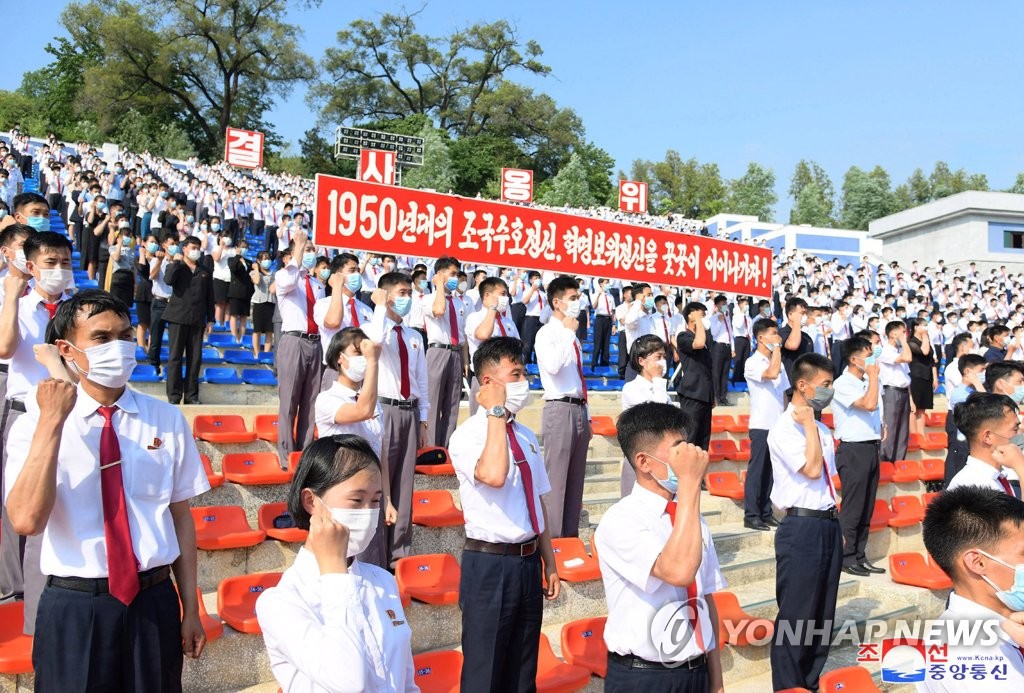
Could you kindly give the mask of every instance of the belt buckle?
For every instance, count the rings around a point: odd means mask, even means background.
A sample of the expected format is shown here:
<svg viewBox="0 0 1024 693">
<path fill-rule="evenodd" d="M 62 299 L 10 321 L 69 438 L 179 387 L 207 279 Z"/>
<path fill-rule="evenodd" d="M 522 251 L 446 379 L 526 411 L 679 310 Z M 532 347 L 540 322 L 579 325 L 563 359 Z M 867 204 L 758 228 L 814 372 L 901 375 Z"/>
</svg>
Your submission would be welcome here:
<svg viewBox="0 0 1024 693">
<path fill-rule="evenodd" d="M 519 557 L 527 557 L 531 555 L 535 552 L 535 545 L 536 539 L 529 542 L 521 544 L 519 547 Z M 529 548 L 530 552 L 526 553 Z"/>
</svg>

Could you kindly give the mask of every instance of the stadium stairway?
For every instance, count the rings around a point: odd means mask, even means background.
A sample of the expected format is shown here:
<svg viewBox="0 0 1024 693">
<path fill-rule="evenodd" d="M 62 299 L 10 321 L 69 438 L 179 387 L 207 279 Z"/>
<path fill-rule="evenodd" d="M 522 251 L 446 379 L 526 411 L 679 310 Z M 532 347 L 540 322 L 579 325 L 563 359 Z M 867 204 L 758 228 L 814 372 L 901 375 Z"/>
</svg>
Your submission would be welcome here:
<svg viewBox="0 0 1024 693">
<path fill-rule="evenodd" d="M 776 615 L 773 534 L 743 528 L 741 502 L 704 492 L 701 509 L 711 528 L 729 591 L 735 593 L 743 609 L 753 617 L 772 619 Z M 185 662 L 184 687 L 186 691 L 277 691 L 261 637 L 223 626 L 223 635 L 209 644 L 201 660 Z M 883 620 L 891 626 L 899 619 L 915 620 L 935 617 L 942 611 L 948 590 L 931 590 L 894 583 L 888 574 L 866 578 L 841 576 L 837 621 L 851 620 L 862 626 L 866 619 Z M 207 611 L 217 620 L 217 586 L 227 577 L 286 570 L 301 544 L 268 539 L 240 548 L 199 551 L 199 584 Z M 621 453 L 614 439 L 596 435 L 590 446 L 580 537 L 588 544 L 602 515 L 618 498 Z M 606 615 L 602 583 L 599 579 L 579 582 L 562 581 L 562 596 L 545 605 L 543 628 L 557 655 L 561 655 L 561 626 L 577 619 Z M 460 648 L 460 614 L 456 604 L 433 605 L 413 600 L 405 612 L 413 633 L 413 653 Z M 255 430 L 255 416 L 276 413 L 275 389 L 242 386 L 216 387 L 221 398 L 235 401 L 182 408 L 191 423 L 198 414 L 242 415 L 249 430 Z M 260 506 L 285 500 L 287 484 L 249 485 L 227 481 L 192 501 L 194 506 L 241 506 L 251 528 L 257 528 Z M 731 691 L 766 691 L 771 689 L 767 646 L 726 646 L 722 653 L 726 687 Z M 924 552 L 919 521 L 909 526 L 885 527 L 870 534 L 869 559 L 888 568 L 887 555 L 897 552 Z M 430 527 L 414 526 L 414 554 L 448 553 L 461 560 L 462 526 Z M 224 456 L 232 453 L 275 452 L 272 444 L 260 439 L 247 443 L 197 443 L 216 473 L 221 473 Z M 448 491 L 458 504 L 458 485 L 454 476 L 416 474 L 416 489 Z M 878 498 L 887 502 L 894 496 L 924 496 L 925 482 L 917 480 L 881 485 Z M 832 651 L 825 671 L 856 664 L 858 645 L 847 640 Z M 619 411 L 619 393 L 594 393 L 592 397 L 592 416 L 616 416 Z M 32 674 L 0 676 L 0 691 L 32 690 Z M 539 399 L 518 416 L 527 426 L 539 431 L 543 404 Z M 727 459 L 713 462 L 708 471 L 742 474 L 746 463 Z M 738 442 L 746 437 L 737 417 L 733 432 L 717 431 L 713 438 Z M 737 406 L 715 409 L 716 413 L 739 416 L 747 409 L 746 395 L 740 395 Z M 160 397 L 163 383 L 147 383 L 134 386 Z M 584 690 L 603 691 L 602 679 L 593 676 Z M 922 460 L 937 454 L 916 450 L 907 457 Z M 867 664 L 877 682 L 877 664 Z M 469 416 L 464 403 L 462 417 Z"/>
</svg>

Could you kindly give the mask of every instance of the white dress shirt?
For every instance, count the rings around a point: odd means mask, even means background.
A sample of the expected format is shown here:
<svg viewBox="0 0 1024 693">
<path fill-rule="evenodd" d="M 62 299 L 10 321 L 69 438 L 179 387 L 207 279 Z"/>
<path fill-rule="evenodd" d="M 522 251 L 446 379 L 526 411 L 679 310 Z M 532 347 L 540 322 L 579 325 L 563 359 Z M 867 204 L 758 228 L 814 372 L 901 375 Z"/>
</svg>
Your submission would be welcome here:
<svg viewBox="0 0 1024 693">
<path fill-rule="evenodd" d="M 747 311 L 737 309 L 732 319 L 733 331 L 733 338 L 741 337 L 752 338 L 752 321 Z"/>
<path fill-rule="evenodd" d="M 995 467 L 973 456 L 968 456 L 964 467 L 954 476 L 946 490 L 967 486 L 973 486 L 991 489 L 1004 493 L 1007 491 L 1000 482 L 1000 478 L 1006 479 L 1008 475 L 999 467 Z"/>
<path fill-rule="evenodd" d="M 330 328 L 325 325 L 325 321 L 333 296 L 325 296 L 317 300 L 314 306 L 314 319 L 319 329 L 322 350 L 325 359 L 332 339 L 342 329 L 355 326 L 352 317 L 352 308 L 354 304 L 360 328 L 371 321 L 373 316 L 373 310 L 353 297 L 343 295 L 339 298 L 344 304 L 339 328 Z M 328 367 L 334 367 L 328 363 Z"/>
<path fill-rule="evenodd" d="M 160 268 L 157 273 L 156 277 L 152 281 L 152 291 L 154 298 L 169 299 L 172 293 L 170 288 L 164 280 L 166 270 L 170 263 L 170 259 L 166 257 L 162 260 L 154 257 L 150 261 L 150 272 L 155 263 L 160 263 Z"/>
<path fill-rule="evenodd" d="M 300 267 L 293 256 L 293 260 L 275 273 L 275 284 L 278 303 L 278 308 L 282 321 L 282 332 L 296 331 L 304 333 L 308 332 L 306 277 L 310 277 L 314 303 L 324 296 L 324 287 L 320 282 L 312 278 L 304 267 Z"/>
<path fill-rule="evenodd" d="M 724 344 L 732 348 L 733 338 L 729 317 L 723 312 L 715 312 L 709 315 L 711 323 L 710 331 L 713 342 Z"/>
<path fill-rule="evenodd" d="M 631 381 L 624 384 L 621 394 L 621 403 L 623 411 L 638 404 L 649 402 L 670 403 L 670 399 L 667 388 L 667 380 L 663 377 L 656 378 L 649 380 L 641 374 Z"/>
<path fill-rule="evenodd" d="M 623 655 L 631 655 L 652 661 L 664 661 L 651 637 L 651 623 L 657 613 L 667 604 L 687 601 L 687 588 L 673 586 L 653 576 L 652 571 L 672 532 L 672 521 L 666 511 L 667 500 L 637 483 L 630 494 L 624 497 L 605 512 L 594 534 L 608 609 L 608 617 L 604 637 L 608 650 Z M 703 551 L 702 559 L 695 578 L 698 599 L 727 587 L 726 582 L 721 572 L 711 532 L 702 516 L 700 522 Z M 696 638 L 690 637 L 690 622 L 683 617 L 677 641 L 687 643 L 671 660 L 683 662 L 714 648 L 713 627 L 706 608 L 697 608 L 704 648 L 698 648 Z"/>
<path fill-rule="evenodd" d="M 45 331 L 50 319 L 49 314 L 44 305 L 45 299 L 37 290 L 33 290 L 18 300 L 18 318 L 19 340 L 14 353 L 10 360 L 6 392 L 6 399 L 11 400 L 23 400 L 31 388 L 49 376 L 47 370 L 35 359 L 34 346 L 45 343 Z"/>
<path fill-rule="evenodd" d="M 542 285 L 538 285 L 533 291 L 529 301 L 525 301 L 526 311 L 525 315 L 528 317 L 539 317 L 548 304 L 547 298 L 544 294 L 544 290 Z M 522 295 L 519 297 L 520 303 L 530 291 L 530 287 L 526 286 L 523 290 Z"/>
<path fill-rule="evenodd" d="M 424 297 L 430 295 L 420 291 L 416 288 L 413 288 L 412 304 L 410 312 L 403 320 L 408 326 L 425 331 L 425 320 L 423 307 Z"/>
<path fill-rule="evenodd" d="M 461 345 L 465 340 L 465 327 L 466 305 L 460 297 L 453 293 L 444 298 L 444 313 L 439 318 L 433 314 L 433 302 L 435 298 L 435 294 L 426 294 L 421 300 L 421 304 L 427 336 L 428 345 L 440 344 L 445 345 L 453 345 L 450 320 L 451 311 L 454 310 L 456 319 L 457 332 L 455 336 L 457 344 Z"/>
<path fill-rule="evenodd" d="M 580 378 L 580 365 L 582 361 L 582 351 L 575 333 L 564 326 L 563 322 L 556 320 L 551 320 L 538 330 L 535 340 L 535 349 L 545 400 L 554 400 L 566 397 L 583 398 L 583 385 Z M 580 361 L 577 361 L 577 349 L 579 349 Z"/>
<path fill-rule="evenodd" d="M 895 346 L 887 343 L 883 345 L 881 354 L 878 360 L 880 367 L 880 385 L 885 386 L 905 388 L 910 386 L 909 363 L 896 363 L 896 359 L 902 351 Z"/>
<path fill-rule="evenodd" d="M 654 317 L 648 313 L 644 307 L 642 299 L 635 301 L 625 309 L 622 319 L 626 336 L 626 345 L 627 351 L 630 350 L 634 341 L 641 336 L 652 334 L 657 334 L 654 324 Z"/>
<path fill-rule="evenodd" d="M 784 393 L 791 386 L 784 367 L 780 365 L 779 374 L 773 380 L 767 380 L 763 377 L 770 364 L 770 360 L 759 351 L 754 351 L 745 362 L 744 377 L 747 383 L 750 401 L 750 416 L 749 429 L 768 431 L 784 411 Z M 781 345 L 775 348 L 782 349 Z"/>
<path fill-rule="evenodd" d="M 880 392 L 875 410 L 867 411 L 853 406 L 853 403 L 860 399 L 867 393 L 869 385 L 868 377 L 856 378 L 847 367 L 834 384 L 835 393 L 833 401 L 833 409 L 835 425 L 835 436 L 838 440 L 848 442 L 881 441 L 883 413 L 882 398 Z"/>
<path fill-rule="evenodd" d="M 340 424 L 335 422 L 335 416 L 339 408 L 346 404 L 354 404 L 357 400 L 358 392 L 336 381 L 331 387 L 317 395 L 315 402 L 315 420 L 319 437 L 348 433 L 358 435 L 367 441 L 380 458 L 383 432 L 382 412 L 378 403 L 373 417 L 367 420 L 351 423 Z"/>
<path fill-rule="evenodd" d="M 831 316 L 831 328 L 834 340 L 845 340 L 852 337 L 852 329 L 851 320 L 843 318 L 838 311 Z"/>
<path fill-rule="evenodd" d="M 657 336 L 670 346 L 674 344 L 675 326 L 674 319 L 666 314 L 660 313 L 656 313 L 650 316 L 650 322 L 653 329 L 653 334 Z"/>
<path fill-rule="evenodd" d="M 614 316 L 616 304 L 615 300 L 607 291 L 595 293 L 594 302 L 595 316 Z"/>
<path fill-rule="evenodd" d="M 430 408 L 427 381 L 427 369 L 422 338 L 418 332 L 403 324 L 396 323 L 387 317 L 385 304 L 375 307 L 373 318 L 363 329 L 370 340 L 383 345 L 378 365 L 378 396 L 394 399 L 403 399 L 401 393 L 401 362 L 395 326 L 399 327 L 407 348 L 410 388 L 410 400 L 418 400 L 419 418 L 420 422 L 427 421 Z"/>
<path fill-rule="evenodd" d="M 474 334 L 489 312 L 489 308 L 481 308 L 465 317 L 465 333 L 471 359 L 482 342 Z M 518 330 L 507 311 L 498 313 L 495 317 L 490 337 L 505 336 L 519 338 Z"/>
<path fill-rule="evenodd" d="M 824 424 L 817 422 L 816 427 L 821 440 L 821 446 L 825 463 L 821 476 L 816 479 L 809 478 L 800 471 L 806 465 L 805 454 L 806 435 L 802 426 L 793 420 L 793 406 L 791 403 L 769 430 L 768 441 L 774 481 L 770 496 L 771 502 L 783 511 L 796 507 L 814 510 L 827 510 L 836 506 L 836 500 L 830 478 L 836 472 L 832 434 Z"/>
<path fill-rule="evenodd" d="M 210 487 L 188 422 L 178 408 L 163 401 L 126 389 L 116 404 L 113 422 L 120 448 L 125 496 L 133 548 L 141 571 L 172 564 L 181 554 L 168 504 L 185 501 L 207 491 Z M 102 578 L 108 575 L 99 462 L 100 441 L 105 419 L 96 411 L 100 405 L 79 386 L 75 406 L 65 421 L 56 466 L 56 499 L 42 536 L 40 566 L 43 574 L 69 577 Z M 5 502 L 23 468 L 40 415 L 34 389 L 24 398 L 27 410 L 12 426 L 7 444 L 7 463 L 4 494 Z"/>
<path fill-rule="evenodd" d="M 449 450 L 459 483 L 459 493 L 465 520 L 465 533 L 467 538 L 494 543 L 522 543 L 534 537 L 525 491 L 519 469 L 509 446 L 509 471 L 503 486 L 496 488 L 478 481 L 475 477 L 475 469 L 486 442 L 489 419 L 485 409 L 481 408 L 456 429 L 451 438 Z M 532 474 L 534 501 L 539 529 L 544 530 L 544 518 L 540 498 L 551 490 L 537 438 L 533 432 L 518 422 L 513 422 L 514 431 Z"/>
<path fill-rule="evenodd" d="M 959 371 L 958 364 L 958 357 L 954 357 L 945 367 L 943 372 L 945 392 L 947 393 L 947 398 L 957 388 L 961 385 L 963 376 Z M 950 413 L 952 410 L 952 403 L 949 406 Z"/>
<path fill-rule="evenodd" d="M 303 546 L 299 551 L 292 566 L 285 571 L 278 585 L 263 592 L 256 601 L 256 611 L 275 679 L 287 693 L 368 692 L 417 691 L 411 647 L 411 631 L 404 613 L 395 578 L 380 567 L 354 560 L 346 573 L 321 574 L 315 556 Z"/>
<path fill-rule="evenodd" d="M 945 633 L 958 631 L 969 622 L 990 621 L 998 641 L 992 645 L 947 643 L 946 664 L 933 663 L 927 668 L 926 681 L 916 684 L 918 693 L 974 693 L 982 689 L 987 693 L 1017 693 L 1024 678 L 1024 654 L 1000 625 L 1004 619 L 1002 615 L 953 592 L 949 596 L 947 609 L 939 616 L 938 621 L 949 621 L 949 627 L 935 629 L 938 639 L 943 642 Z M 966 676 L 957 681 L 950 666 L 966 667 Z M 975 671 L 985 671 L 985 676 L 980 679 L 974 678 Z M 933 673 L 941 673 L 942 679 L 933 678 Z M 993 673 L 994 669 L 1000 671 L 999 679 Z"/>
</svg>

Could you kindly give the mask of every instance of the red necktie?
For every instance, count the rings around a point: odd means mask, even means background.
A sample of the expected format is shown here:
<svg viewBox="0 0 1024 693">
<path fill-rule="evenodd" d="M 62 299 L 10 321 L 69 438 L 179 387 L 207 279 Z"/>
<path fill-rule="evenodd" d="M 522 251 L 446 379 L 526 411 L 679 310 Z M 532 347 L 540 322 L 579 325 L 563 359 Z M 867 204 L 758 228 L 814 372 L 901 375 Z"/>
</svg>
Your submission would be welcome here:
<svg viewBox="0 0 1024 693">
<path fill-rule="evenodd" d="M 502 314 L 498 313 L 496 316 L 496 320 L 497 324 L 502 336 L 507 336 L 507 333 L 504 327 L 502 319 Z"/>
<path fill-rule="evenodd" d="M 542 312 L 543 308 L 543 299 L 540 288 L 539 286 L 536 290 L 537 297 L 538 297 L 539 304 L 539 308 Z"/>
<path fill-rule="evenodd" d="M 315 296 L 309 275 L 307 274 L 305 278 L 306 282 L 306 304 L 307 334 L 318 334 L 318 328 L 313 316 L 314 312 Z"/>
<path fill-rule="evenodd" d="M 117 406 L 101 406 L 97 410 L 104 420 L 100 443 L 100 475 L 105 538 L 108 567 L 109 593 L 127 606 L 139 592 L 138 566 L 133 550 L 122 479 L 121 456 L 117 435 L 112 424 L 112 418 Z"/>
<path fill-rule="evenodd" d="M 578 341 L 574 341 L 574 346 L 577 368 L 582 390 L 582 398 L 587 401 L 587 387 L 582 368 L 580 347 Z"/>
<path fill-rule="evenodd" d="M 353 296 L 350 300 L 351 315 L 352 321 L 352 326 L 359 327 L 360 323 L 358 315 L 355 304 L 355 299 Z"/>
<path fill-rule="evenodd" d="M 670 340 L 669 333 L 667 327 L 667 322 L 665 317 L 663 316 L 662 320 L 663 324 L 663 329 L 664 331 L 666 344 L 670 344 Z"/>
<path fill-rule="evenodd" d="M 60 303 L 45 303 L 41 303 L 48 313 L 50 319 L 53 319 L 58 308 Z"/>
<path fill-rule="evenodd" d="M 693 581 L 687 587 L 687 603 L 692 610 L 692 616 L 688 619 L 695 637 L 698 648 L 703 652 L 705 648 L 705 643 L 702 635 L 697 603 L 697 598 L 696 575 Z M 666 510 L 674 526 L 677 506 L 676 501 L 669 501 Z"/>
<path fill-rule="evenodd" d="M 605 302 L 606 310 L 609 316 L 611 316 L 611 312 L 610 303 L 607 294 L 602 294 Z"/>
<path fill-rule="evenodd" d="M 513 421 L 507 421 L 506 426 L 507 436 L 514 460 L 519 470 L 527 500 L 527 505 L 532 529 L 538 536 L 540 532 L 533 487 L 532 473 L 521 446 L 514 431 Z"/>
<path fill-rule="evenodd" d="M 458 346 L 458 323 L 452 297 L 448 295 L 447 299 L 449 319 L 450 339 L 452 346 Z"/>
<path fill-rule="evenodd" d="M 1006 493 L 1010 495 L 1015 497 L 1013 490 L 1006 477 L 1000 474 L 997 478 Z"/>
<path fill-rule="evenodd" d="M 394 328 L 397 338 L 401 372 L 400 375 L 400 392 L 403 399 L 408 400 L 410 397 L 410 382 L 408 368 L 408 351 L 400 325 L 396 325 Z"/>
</svg>

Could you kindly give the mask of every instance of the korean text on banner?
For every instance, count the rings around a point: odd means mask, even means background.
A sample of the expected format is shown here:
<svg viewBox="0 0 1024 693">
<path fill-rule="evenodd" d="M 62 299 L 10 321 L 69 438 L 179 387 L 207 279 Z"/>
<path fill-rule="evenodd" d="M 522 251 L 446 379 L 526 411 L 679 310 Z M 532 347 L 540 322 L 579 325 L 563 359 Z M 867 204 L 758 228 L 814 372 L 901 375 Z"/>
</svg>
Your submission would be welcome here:
<svg viewBox="0 0 1024 693">
<path fill-rule="evenodd" d="M 225 134 L 225 161 L 232 166 L 248 168 L 257 168 L 262 166 L 263 156 L 264 134 L 259 132 L 228 127 Z"/>
<path fill-rule="evenodd" d="M 451 255 L 472 264 L 523 267 L 536 270 L 683 286 L 763 297 L 771 296 L 771 250 L 721 240 L 502 203 L 376 184 L 320 174 L 316 175 L 314 240 L 318 246 L 401 255 L 432 257 Z"/>
</svg>

